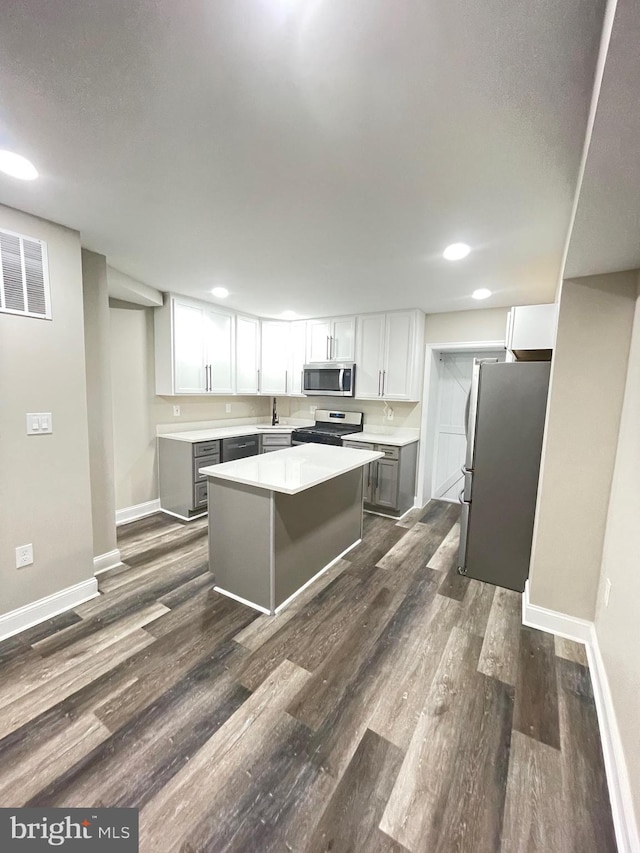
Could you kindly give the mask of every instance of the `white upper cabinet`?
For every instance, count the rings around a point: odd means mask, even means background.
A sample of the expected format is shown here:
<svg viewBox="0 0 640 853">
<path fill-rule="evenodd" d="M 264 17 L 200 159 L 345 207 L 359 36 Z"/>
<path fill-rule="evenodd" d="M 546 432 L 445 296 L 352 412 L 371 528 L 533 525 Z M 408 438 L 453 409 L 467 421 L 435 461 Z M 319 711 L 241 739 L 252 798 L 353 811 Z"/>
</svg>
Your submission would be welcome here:
<svg viewBox="0 0 640 853">
<path fill-rule="evenodd" d="M 507 319 L 506 348 L 514 352 L 519 352 L 541 350 L 550 350 L 554 349 L 557 318 L 557 303 L 513 307 L 510 311 Z"/>
<path fill-rule="evenodd" d="M 290 324 L 290 352 L 291 380 L 288 384 L 288 393 L 292 395 L 302 395 L 302 376 L 306 352 L 306 341 L 307 321 L 295 321 Z"/>
<path fill-rule="evenodd" d="M 173 306 L 173 319 L 174 333 L 173 337 L 174 357 L 174 387 L 160 391 L 157 393 L 183 394 L 187 395 L 204 393 L 206 389 L 205 347 L 205 331 L 204 312 L 202 308 L 176 302 Z"/>
<path fill-rule="evenodd" d="M 307 324 L 307 362 L 325 362 L 330 360 L 329 350 L 330 340 L 330 321 L 326 320 L 310 320 Z"/>
<path fill-rule="evenodd" d="M 424 361 L 424 315 L 419 310 L 394 312 L 385 314 L 364 315 L 358 316 L 355 395 L 357 399 L 419 400 L 421 396 L 422 368 Z"/>
<path fill-rule="evenodd" d="M 307 327 L 307 362 L 354 361 L 355 349 L 355 335 L 356 317 L 351 317 L 308 320 Z"/>
<path fill-rule="evenodd" d="M 259 322 L 258 318 L 237 315 L 236 320 L 236 394 L 259 394 L 259 375 L 260 357 L 259 342 L 260 338 L 259 329 Z"/>
<path fill-rule="evenodd" d="M 384 351 L 386 318 L 386 314 L 372 314 L 358 317 L 357 322 L 357 348 L 355 386 L 356 396 L 365 399 L 375 399 L 381 397 L 383 362 L 384 364 Z"/>
<path fill-rule="evenodd" d="M 206 304 L 167 295 L 165 304 L 154 312 L 156 367 L 156 394 L 164 395 L 233 394 L 234 358 L 233 348 L 234 334 L 232 314 L 212 308 Z"/>
<path fill-rule="evenodd" d="M 208 381 L 205 388 L 209 393 L 224 394 L 232 394 L 234 390 L 234 318 L 232 314 L 215 309 L 207 308 L 205 312 L 205 338 L 206 354 L 205 369 L 208 373 Z"/>
<path fill-rule="evenodd" d="M 290 332 L 291 323 L 284 321 L 261 320 L 261 357 L 260 380 L 260 393 L 264 394 L 281 396 L 289 393 L 291 377 Z"/>
<path fill-rule="evenodd" d="M 269 320 L 243 315 L 185 297 L 166 293 L 164 305 L 154 310 L 156 362 L 156 394 L 163 395 L 260 394 L 274 396 L 302 395 L 302 373 L 305 362 L 356 362 L 355 399 L 365 399 L 418 401 L 421 397 L 424 356 L 424 313 L 413 310 L 305 321 Z"/>
</svg>

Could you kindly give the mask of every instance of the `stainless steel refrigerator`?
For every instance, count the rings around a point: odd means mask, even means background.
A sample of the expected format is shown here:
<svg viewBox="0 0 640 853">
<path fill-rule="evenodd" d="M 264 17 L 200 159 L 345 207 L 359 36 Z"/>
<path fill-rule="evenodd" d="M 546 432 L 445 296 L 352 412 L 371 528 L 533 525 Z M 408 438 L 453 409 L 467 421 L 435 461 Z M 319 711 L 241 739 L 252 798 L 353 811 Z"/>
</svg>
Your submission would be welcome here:
<svg viewBox="0 0 640 853">
<path fill-rule="evenodd" d="M 523 592 L 529 568 L 550 369 L 550 362 L 498 362 L 493 359 L 475 359 L 472 382 L 467 407 L 467 451 L 464 472 L 464 487 L 460 494 L 462 509 L 458 573 L 465 576 Z"/>
</svg>

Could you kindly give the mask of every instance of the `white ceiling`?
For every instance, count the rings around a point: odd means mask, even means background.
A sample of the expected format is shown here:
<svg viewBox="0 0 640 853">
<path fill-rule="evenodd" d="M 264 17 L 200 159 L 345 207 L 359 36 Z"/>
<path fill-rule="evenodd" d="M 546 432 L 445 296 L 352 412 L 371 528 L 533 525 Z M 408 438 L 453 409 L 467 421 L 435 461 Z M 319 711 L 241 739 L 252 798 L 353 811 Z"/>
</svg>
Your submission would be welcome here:
<svg viewBox="0 0 640 853">
<path fill-rule="evenodd" d="M 618 0 L 591 139 L 565 268 L 565 278 L 640 268 L 640 10 L 637 0 Z"/>
<path fill-rule="evenodd" d="M 290 308 L 306 316 L 417 306 L 431 312 L 547 301 L 554 299 L 584 137 L 603 11 L 603 0 L 199 0 L 55 0 L 22 0 L 0 6 L 0 144 L 33 160 L 42 177 L 29 185 L 0 175 L 0 201 L 81 230 L 84 245 L 107 256 L 113 266 L 154 287 L 203 297 L 215 284 L 228 286 L 231 306 L 269 316 Z M 462 240 L 475 247 L 468 259 L 451 265 L 440 257 L 445 244 Z M 471 290 L 487 286 L 495 295 L 481 304 L 470 299 Z"/>
</svg>

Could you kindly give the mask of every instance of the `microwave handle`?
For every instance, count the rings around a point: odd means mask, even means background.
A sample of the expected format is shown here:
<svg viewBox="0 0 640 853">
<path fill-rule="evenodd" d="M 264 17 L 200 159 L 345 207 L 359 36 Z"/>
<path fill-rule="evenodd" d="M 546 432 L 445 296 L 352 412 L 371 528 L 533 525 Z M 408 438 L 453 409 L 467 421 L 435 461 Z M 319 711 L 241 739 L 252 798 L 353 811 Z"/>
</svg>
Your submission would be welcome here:
<svg viewBox="0 0 640 853">
<path fill-rule="evenodd" d="M 344 375 L 345 371 L 342 367 L 339 372 L 339 388 L 342 392 L 343 391 L 345 390 L 344 385 Z"/>
</svg>

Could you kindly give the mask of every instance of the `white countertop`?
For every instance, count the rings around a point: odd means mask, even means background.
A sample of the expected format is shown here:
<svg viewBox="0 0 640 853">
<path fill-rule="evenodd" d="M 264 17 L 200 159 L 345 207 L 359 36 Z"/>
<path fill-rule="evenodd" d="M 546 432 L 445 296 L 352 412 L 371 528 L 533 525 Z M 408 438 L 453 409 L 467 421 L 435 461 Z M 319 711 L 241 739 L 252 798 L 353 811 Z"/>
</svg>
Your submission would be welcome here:
<svg viewBox="0 0 640 853">
<path fill-rule="evenodd" d="M 343 440 L 375 444 L 383 444 L 397 446 L 404 446 L 419 441 L 419 431 L 412 429 L 400 429 L 387 432 L 374 432 L 365 430 L 361 432 L 345 435 Z"/>
<path fill-rule="evenodd" d="M 283 424 L 273 427 L 267 424 L 259 424 L 237 425 L 227 427 L 203 428 L 186 431 L 169 433 L 160 433 L 158 437 L 167 438 L 191 443 L 216 440 L 233 437 L 266 433 L 291 433 L 294 429 L 314 424 Z M 379 430 L 366 428 L 362 432 L 345 435 L 346 440 L 357 441 L 370 444 L 384 444 L 396 446 L 403 446 L 419 441 L 419 430 L 415 429 L 405 428 Z"/>
<path fill-rule="evenodd" d="M 200 469 L 208 478 L 224 480 L 291 495 L 298 493 L 365 465 L 384 456 L 379 452 L 316 444 L 304 444 L 272 453 L 249 457 Z"/>
<path fill-rule="evenodd" d="M 290 433 L 298 426 L 279 425 L 275 427 L 268 425 L 239 425 L 229 427 L 202 429 L 180 432 L 160 434 L 159 437 L 194 443 L 204 441 L 209 441 L 233 437 L 266 433 Z"/>
</svg>

